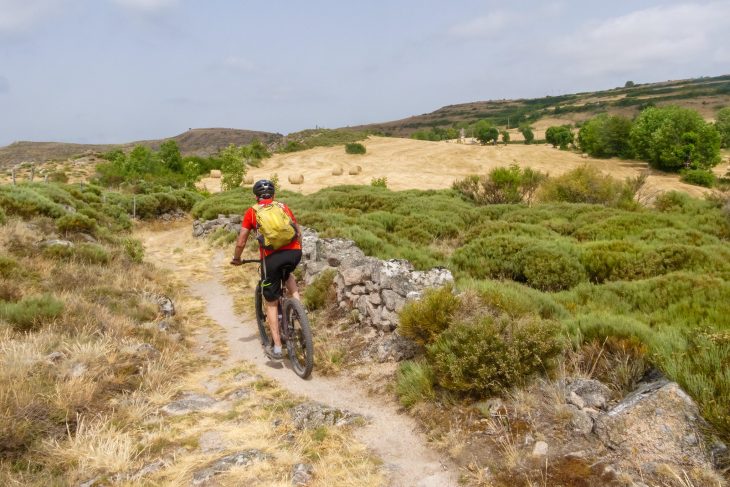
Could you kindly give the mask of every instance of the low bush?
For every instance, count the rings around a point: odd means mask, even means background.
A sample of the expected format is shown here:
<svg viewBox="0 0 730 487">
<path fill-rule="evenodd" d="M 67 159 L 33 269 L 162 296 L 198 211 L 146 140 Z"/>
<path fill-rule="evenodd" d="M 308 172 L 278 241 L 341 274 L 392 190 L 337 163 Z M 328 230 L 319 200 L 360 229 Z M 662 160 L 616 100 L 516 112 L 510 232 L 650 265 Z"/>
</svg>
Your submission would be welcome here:
<svg viewBox="0 0 730 487">
<path fill-rule="evenodd" d="M 320 309 L 324 307 L 333 290 L 332 286 L 337 271 L 330 269 L 318 275 L 314 281 L 305 288 L 303 295 L 303 300 L 306 307 L 310 310 Z"/>
<path fill-rule="evenodd" d="M 532 245 L 533 239 L 526 237 L 511 237 L 507 235 L 498 235 L 493 237 L 476 239 L 466 244 L 455 251 L 452 256 L 451 261 L 457 269 L 475 278 L 504 279 L 518 280 L 521 273 L 521 267 L 515 258 L 524 248 Z"/>
<path fill-rule="evenodd" d="M 713 172 L 709 170 L 699 169 L 689 169 L 681 172 L 681 181 L 685 182 L 689 184 L 711 188 L 716 185 L 717 179 Z"/>
<path fill-rule="evenodd" d="M 458 180 L 453 183 L 452 188 L 478 204 L 490 204 L 531 203 L 534 195 L 541 183 L 546 179 L 547 175 L 529 168 L 522 169 L 516 164 L 509 167 L 501 167 L 492 169 L 487 176 L 480 177 L 476 175 L 472 175 L 462 180 Z"/>
<path fill-rule="evenodd" d="M 30 185 L 19 185 L 15 186 L 5 185 L 0 188 L 0 206 L 8 215 L 15 215 L 26 218 L 39 215 L 48 216 L 54 218 L 60 217 L 66 213 L 63 207 L 44 195 L 36 191 Z"/>
<path fill-rule="evenodd" d="M 0 303 L 0 317 L 8 322 L 18 331 L 29 331 L 34 330 L 58 317 L 62 314 L 64 307 L 63 302 L 55 298 L 52 295 L 47 294 L 26 298 L 14 303 Z"/>
<path fill-rule="evenodd" d="M 514 257 L 519 268 L 519 275 L 517 280 L 523 280 L 531 287 L 545 291 L 557 291 L 571 288 L 587 278 L 584 267 L 576 256 L 572 254 L 567 246 L 559 246 L 552 243 L 535 243 L 525 248 Z"/>
<path fill-rule="evenodd" d="M 400 312 L 399 332 L 404 336 L 410 338 L 420 345 L 425 345 L 432 342 L 445 330 L 451 325 L 455 314 L 459 308 L 461 303 L 459 298 L 453 294 L 453 288 L 449 286 L 426 291 L 420 300 L 409 302 Z"/>
<path fill-rule="evenodd" d="M 6 223 L 7 219 L 5 212 L 1 207 L 0 210 L 0 225 L 4 225 Z"/>
<path fill-rule="evenodd" d="M 349 143 L 345 145 L 345 152 L 348 154 L 357 155 L 366 154 L 366 148 L 363 144 L 356 142 L 352 142 L 354 143 Z"/>
<path fill-rule="evenodd" d="M 82 243 L 72 247 L 68 246 L 55 245 L 47 247 L 43 250 L 43 255 L 51 259 L 64 260 L 72 260 L 83 263 L 90 264 L 105 264 L 109 262 L 110 256 L 107 250 L 102 246 L 90 243 Z"/>
<path fill-rule="evenodd" d="M 563 345 L 559 337 L 559 327 L 555 322 L 543 320 L 533 317 L 525 317 L 520 319 L 492 321 L 488 317 L 476 324 L 457 324 L 444 331 L 435 342 L 427 347 L 427 356 L 433 369 L 436 382 L 445 389 L 480 396 L 498 394 L 513 387 L 523 384 L 533 375 L 550 369 L 554 358 L 562 352 Z"/>
<path fill-rule="evenodd" d="M 635 207 L 634 197 L 641 185 L 634 181 L 628 181 L 622 182 L 601 173 L 596 167 L 584 165 L 562 175 L 548 179 L 542 186 L 538 195 L 541 201 L 548 202 L 558 202 L 599 204 L 617 207 Z"/>
<path fill-rule="evenodd" d="M 144 256 L 144 247 L 141 241 L 134 238 L 129 237 L 123 239 L 121 243 L 125 253 L 130 259 L 132 262 L 139 263 L 143 262 Z"/>
<path fill-rule="evenodd" d="M 86 233 L 93 234 L 96 229 L 96 221 L 83 214 L 77 212 L 65 215 L 56 220 L 56 224 L 58 231 L 66 234 L 71 233 Z"/>
<path fill-rule="evenodd" d="M 405 361 L 400 364 L 396 374 L 396 393 L 401 404 L 406 408 L 410 408 L 420 402 L 432 400 L 435 398 L 434 383 L 434 374 L 430 365 L 424 361 Z"/>
<path fill-rule="evenodd" d="M 371 186 L 376 187 L 387 188 L 387 177 L 381 177 L 379 178 L 373 178 L 371 181 Z"/>
</svg>

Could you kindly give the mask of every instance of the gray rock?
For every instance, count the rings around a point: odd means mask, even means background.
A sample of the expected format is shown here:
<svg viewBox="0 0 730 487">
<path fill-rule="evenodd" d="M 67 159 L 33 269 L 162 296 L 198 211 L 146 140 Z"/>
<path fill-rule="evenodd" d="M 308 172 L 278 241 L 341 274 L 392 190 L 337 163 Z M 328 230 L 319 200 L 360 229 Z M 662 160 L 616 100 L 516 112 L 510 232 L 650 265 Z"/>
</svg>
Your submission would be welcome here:
<svg viewBox="0 0 730 487">
<path fill-rule="evenodd" d="M 291 408 L 290 412 L 294 425 L 298 429 L 315 429 L 324 426 L 342 426 L 351 424 L 363 418 L 359 415 L 355 414 L 348 411 L 330 407 L 325 405 L 313 402 L 307 402 Z"/>
<path fill-rule="evenodd" d="M 583 400 L 583 407 L 588 407 L 596 409 L 605 409 L 607 405 L 611 392 L 607 386 L 599 381 L 591 379 L 578 378 L 568 379 L 566 386 L 568 398 L 572 392 Z"/>
<path fill-rule="evenodd" d="M 368 295 L 369 302 L 374 305 L 380 305 L 382 301 L 380 296 L 378 293 L 374 293 Z"/>
<path fill-rule="evenodd" d="M 368 354 L 373 357 L 379 362 L 401 361 L 413 358 L 418 351 L 418 347 L 416 343 L 396 333 L 386 333 L 370 347 Z"/>
<path fill-rule="evenodd" d="M 206 453 L 222 451 L 227 447 L 227 444 L 223 438 L 220 432 L 216 431 L 205 431 L 198 439 L 198 444 L 201 451 Z"/>
<path fill-rule="evenodd" d="M 144 299 L 149 301 L 158 305 L 160 313 L 165 317 L 169 318 L 175 315 L 175 307 L 173 301 L 168 297 L 164 295 L 155 293 L 148 292 L 144 292 L 142 295 Z"/>
<path fill-rule="evenodd" d="M 533 457 L 543 457 L 547 455 L 548 451 L 548 445 L 546 442 L 542 441 L 537 441 L 533 449 L 532 454 Z"/>
<path fill-rule="evenodd" d="M 63 352 L 59 351 L 54 351 L 46 356 L 46 360 L 49 362 L 53 363 L 57 363 L 63 360 L 66 356 Z"/>
<path fill-rule="evenodd" d="M 218 474 L 226 472 L 235 466 L 251 466 L 256 460 L 261 461 L 269 459 L 271 457 L 258 449 L 249 449 L 232 454 L 221 458 L 213 462 L 207 467 L 197 472 L 193 475 L 192 484 L 196 486 L 204 484 Z"/>
<path fill-rule="evenodd" d="M 386 289 L 381 292 L 382 299 L 385 305 L 388 310 L 392 312 L 399 312 L 405 304 L 405 299 L 393 290 Z"/>
<path fill-rule="evenodd" d="M 569 391 L 569 392 L 566 399 L 568 403 L 573 405 L 580 409 L 586 408 L 585 407 L 585 401 L 573 391 Z"/>
<path fill-rule="evenodd" d="M 301 463 L 293 466 L 292 471 L 292 485 L 297 486 L 306 486 L 311 482 L 314 471 L 312 464 L 305 464 Z"/>
<path fill-rule="evenodd" d="M 207 395 L 190 392 L 184 392 L 174 401 L 161 408 L 162 412 L 172 415 L 181 415 L 208 409 L 214 406 L 217 401 L 213 398 Z"/>
<path fill-rule="evenodd" d="M 168 462 L 164 460 L 158 460 L 144 466 L 136 472 L 128 477 L 128 480 L 138 480 L 146 476 L 161 470 L 169 466 Z"/>
<path fill-rule="evenodd" d="M 353 295 L 363 295 L 367 293 L 367 290 L 365 286 L 359 285 L 354 285 L 350 291 Z"/>
<path fill-rule="evenodd" d="M 150 344 L 146 343 L 138 344 L 134 349 L 134 353 L 135 355 L 149 359 L 159 358 L 161 354 L 155 347 Z"/>
<path fill-rule="evenodd" d="M 74 247 L 74 243 L 70 241 L 66 240 L 58 239 L 47 239 L 49 240 L 44 240 L 38 243 L 38 246 L 42 248 L 57 246 L 60 247 L 67 247 L 69 248 Z"/>
<path fill-rule="evenodd" d="M 699 415 L 698 407 L 690 397 L 675 383 L 662 379 L 649 383 L 645 383 L 605 414 L 599 416 L 595 421 L 594 432 L 606 447 L 617 452 L 620 457 L 628 459 L 637 464 L 654 463 L 681 464 L 683 468 L 710 468 L 711 460 L 708 456 L 698 431 L 705 426 Z M 664 410 L 661 421 L 657 421 L 655 413 L 658 407 Z M 692 444 L 686 441 L 689 437 L 698 440 Z"/>
<path fill-rule="evenodd" d="M 102 478 L 101 476 L 98 476 L 78 484 L 78 487 L 93 487 L 99 484 Z"/>
<path fill-rule="evenodd" d="M 574 432 L 584 435 L 590 434 L 593 430 L 594 422 L 590 415 L 586 412 L 573 405 L 568 405 L 571 411 L 572 415 L 570 422 L 570 426 Z"/>
<path fill-rule="evenodd" d="M 351 286 L 358 285 L 364 283 L 366 277 L 362 267 L 355 267 L 351 268 L 346 268 L 341 270 L 341 273 L 345 286 Z"/>
<path fill-rule="evenodd" d="M 227 400 L 234 401 L 245 399 L 249 397 L 250 396 L 250 392 L 248 390 L 244 389 L 236 389 L 225 396 L 226 401 Z"/>
</svg>

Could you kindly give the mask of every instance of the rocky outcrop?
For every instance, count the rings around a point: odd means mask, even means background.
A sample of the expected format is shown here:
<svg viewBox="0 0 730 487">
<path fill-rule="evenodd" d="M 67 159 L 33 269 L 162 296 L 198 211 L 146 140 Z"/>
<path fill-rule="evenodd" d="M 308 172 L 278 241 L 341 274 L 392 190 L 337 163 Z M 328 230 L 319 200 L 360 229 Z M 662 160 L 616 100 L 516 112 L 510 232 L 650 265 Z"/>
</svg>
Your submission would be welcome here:
<svg viewBox="0 0 730 487">
<path fill-rule="evenodd" d="M 232 233 L 238 233 L 241 227 L 242 215 L 233 214 L 228 216 L 220 214 L 216 219 L 204 221 L 205 220 L 195 220 L 193 223 L 193 235 L 195 238 L 206 236 L 214 232 L 220 228 L 224 228 Z"/>
<path fill-rule="evenodd" d="M 191 484 L 195 486 L 206 484 L 215 476 L 225 472 L 234 467 L 247 467 L 258 461 L 263 461 L 272 458 L 268 454 L 256 449 L 249 449 L 226 456 L 214 461 L 207 467 L 196 472 L 193 476 Z"/>
<path fill-rule="evenodd" d="M 443 268 L 435 268 L 428 271 L 417 271 L 407 260 L 382 260 L 366 256 L 351 240 L 339 239 L 322 239 L 312 230 L 306 228 L 303 232 L 303 258 L 301 266 L 303 270 L 305 283 L 309 284 L 324 271 L 331 270 L 336 272 L 334 283 L 339 308 L 355 311 L 361 324 L 372 326 L 383 332 L 392 332 L 398 327 L 398 313 L 407 301 L 420 298 L 425 289 L 442 286 L 453 281 L 451 272 Z"/>
<path fill-rule="evenodd" d="M 676 464 L 686 469 L 697 468 L 711 470 L 711 465 L 703 440 L 702 432 L 706 427 L 695 402 L 675 383 L 662 378 L 655 381 L 643 384 L 606 413 L 598 416 L 595 421 L 594 432 L 606 447 L 617 454 L 622 461 L 641 466 L 646 472 L 661 464 Z"/>
</svg>

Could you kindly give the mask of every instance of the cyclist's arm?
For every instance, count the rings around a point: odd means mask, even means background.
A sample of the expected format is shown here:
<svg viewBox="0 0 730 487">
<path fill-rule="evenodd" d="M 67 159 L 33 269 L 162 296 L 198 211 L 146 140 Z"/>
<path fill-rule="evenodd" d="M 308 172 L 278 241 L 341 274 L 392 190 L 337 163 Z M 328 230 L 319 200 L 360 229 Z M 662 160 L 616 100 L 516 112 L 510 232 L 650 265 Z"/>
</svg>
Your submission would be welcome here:
<svg viewBox="0 0 730 487">
<path fill-rule="evenodd" d="M 234 252 L 234 256 L 232 262 L 233 263 L 240 262 L 240 258 L 245 246 L 251 230 L 245 227 L 241 227 Z"/>
</svg>

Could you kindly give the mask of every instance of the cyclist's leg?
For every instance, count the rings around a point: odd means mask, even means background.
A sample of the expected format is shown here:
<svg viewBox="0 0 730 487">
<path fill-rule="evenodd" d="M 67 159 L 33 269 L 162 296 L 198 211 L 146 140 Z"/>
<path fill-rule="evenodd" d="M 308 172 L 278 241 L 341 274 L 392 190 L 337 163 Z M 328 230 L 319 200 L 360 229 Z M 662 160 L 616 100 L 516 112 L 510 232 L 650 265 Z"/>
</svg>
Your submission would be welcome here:
<svg viewBox="0 0 730 487">
<path fill-rule="evenodd" d="M 266 274 L 266 278 L 262 283 L 262 287 L 265 303 L 265 311 L 267 316 L 267 320 L 275 348 L 280 349 L 282 344 L 279 331 L 278 308 L 279 299 L 281 295 L 281 284 L 283 276 L 283 267 L 287 262 L 281 252 L 275 252 L 265 258 Z"/>
<path fill-rule="evenodd" d="M 300 301 L 300 297 L 297 284 L 296 279 L 293 274 L 290 274 L 285 283 L 287 290 L 288 294 L 292 297 Z"/>
<path fill-rule="evenodd" d="M 289 295 L 290 296 L 300 301 L 300 297 L 296 280 L 293 273 L 301 260 L 302 254 L 302 250 L 292 250 L 288 252 L 288 260 L 287 264 L 284 268 L 283 275 L 283 279 Z"/>
</svg>

